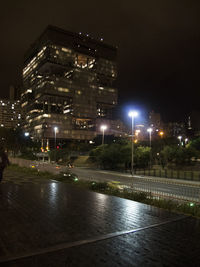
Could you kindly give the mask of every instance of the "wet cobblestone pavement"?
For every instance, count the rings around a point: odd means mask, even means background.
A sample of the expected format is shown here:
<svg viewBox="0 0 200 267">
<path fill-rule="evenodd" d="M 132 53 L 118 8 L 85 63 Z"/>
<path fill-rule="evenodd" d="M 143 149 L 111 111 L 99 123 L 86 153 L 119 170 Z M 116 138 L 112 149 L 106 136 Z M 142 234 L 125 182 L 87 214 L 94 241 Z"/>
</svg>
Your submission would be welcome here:
<svg viewBox="0 0 200 267">
<path fill-rule="evenodd" d="M 200 221 L 197 219 L 169 212 L 136 202 L 92 192 L 77 188 L 70 185 L 37 177 L 28 177 L 23 174 L 6 171 L 4 183 L 0 184 L 0 212 L 1 216 L 0 223 L 0 266 L 30 266 L 52 267 L 73 266 L 195 266 L 200 266 Z"/>
</svg>

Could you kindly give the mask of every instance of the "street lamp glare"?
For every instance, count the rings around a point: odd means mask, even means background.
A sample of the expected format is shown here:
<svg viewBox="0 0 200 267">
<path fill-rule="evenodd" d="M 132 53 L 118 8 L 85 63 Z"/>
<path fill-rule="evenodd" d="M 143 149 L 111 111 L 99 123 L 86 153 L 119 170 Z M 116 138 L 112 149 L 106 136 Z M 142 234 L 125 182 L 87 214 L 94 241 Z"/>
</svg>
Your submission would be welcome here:
<svg viewBox="0 0 200 267">
<path fill-rule="evenodd" d="M 147 132 L 151 133 L 153 131 L 152 128 L 148 128 L 147 131 Z"/>
<path fill-rule="evenodd" d="M 130 111 L 128 114 L 128 116 L 133 118 L 138 116 L 138 112 L 134 111 Z"/>
<path fill-rule="evenodd" d="M 178 139 L 181 140 L 182 138 L 182 136 L 178 136 Z"/>
<path fill-rule="evenodd" d="M 103 125 L 100 127 L 102 131 L 106 130 L 107 128 L 107 126 L 105 125 Z"/>
<path fill-rule="evenodd" d="M 107 128 L 107 125 L 101 125 L 100 129 L 102 130 L 102 146 L 104 143 L 104 132 Z"/>
<path fill-rule="evenodd" d="M 55 150 L 56 148 L 56 136 L 58 128 L 56 125 L 54 128 L 55 138 L 54 136 L 55 142 Z"/>
<path fill-rule="evenodd" d="M 134 158 L 134 118 L 138 116 L 138 112 L 134 111 L 130 111 L 128 114 L 129 117 L 131 117 L 131 122 L 132 128 L 131 126 L 132 131 L 132 135 L 131 146 L 131 173 L 133 177 Z"/>
</svg>

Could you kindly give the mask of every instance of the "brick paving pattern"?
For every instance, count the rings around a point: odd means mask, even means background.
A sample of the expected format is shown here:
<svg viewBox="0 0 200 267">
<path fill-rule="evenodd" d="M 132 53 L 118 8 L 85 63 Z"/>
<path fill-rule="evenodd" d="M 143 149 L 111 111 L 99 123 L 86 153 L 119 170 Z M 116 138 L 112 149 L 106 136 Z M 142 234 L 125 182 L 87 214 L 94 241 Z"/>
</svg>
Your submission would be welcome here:
<svg viewBox="0 0 200 267">
<path fill-rule="evenodd" d="M 199 266 L 200 259 L 200 223 L 198 219 L 169 212 L 133 201 L 92 192 L 74 187 L 70 185 L 33 176 L 16 173 L 8 170 L 5 174 L 5 180 L 0 186 L 0 212 L 1 216 L 0 223 L 0 266 L 6 267 L 27 266 L 55 267 L 74 266 Z M 140 231 L 101 240 L 102 236 L 120 231 L 125 231 L 141 228 L 146 228 Z M 85 239 L 85 244 L 78 244 Z M 157 224 L 154 228 L 150 226 Z M 61 245 L 60 249 L 56 248 Z"/>
</svg>

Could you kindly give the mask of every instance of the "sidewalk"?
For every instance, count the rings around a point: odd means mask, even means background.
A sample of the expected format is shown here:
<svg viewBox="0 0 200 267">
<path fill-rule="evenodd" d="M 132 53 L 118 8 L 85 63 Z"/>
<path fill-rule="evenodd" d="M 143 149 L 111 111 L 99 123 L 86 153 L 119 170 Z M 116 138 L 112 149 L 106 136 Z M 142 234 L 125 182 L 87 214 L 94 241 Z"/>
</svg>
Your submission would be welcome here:
<svg viewBox="0 0 200 267">
<path fill-rule="evenodd" d="M 0 226 L 0 266 L 5 267 L 28 267 L 35 266 L 39 267 L 94 266 L 106 266 L 110 267 L 121 266 L 182 266 L 199 266 L 200 256 L 199 250 L 200 242 L 200 220 L 178 214 L 168 212 L 151 206 L 128 200 L 92 192 L 74 187 L 68 184 L 58 182 L 51 180 L 32 177 L 27 177 L 7 170 L 5 174 L 4 183 L 0 184 L 0 211 L 1 215 Z"/>
</svg>

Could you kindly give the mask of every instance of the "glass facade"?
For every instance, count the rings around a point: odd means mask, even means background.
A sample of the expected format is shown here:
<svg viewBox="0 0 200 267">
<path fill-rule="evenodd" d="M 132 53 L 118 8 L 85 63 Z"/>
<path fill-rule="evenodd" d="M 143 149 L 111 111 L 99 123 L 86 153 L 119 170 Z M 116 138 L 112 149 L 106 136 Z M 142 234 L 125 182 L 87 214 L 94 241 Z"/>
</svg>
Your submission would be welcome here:
<svg viewBox="0 0 200 267">
<path fill-rule="evenodd" d="M 58 127 L 57 138 L 64 139 L 91 140 L 96 136 L 96 118 L 112 119 L 113 109 L 117 103 L 117 90 L 115 87 L 115 82 L 117 75 L 116 59 L 117 53 L 117 49 L 85 36 L 61 30 L 55 27 L 49 26 L 44 32 L 25 56 L 23 74 L 24 91 L 21 96 L 22 102 L 22 106 L 26 121 L 25 125 L 26 131 L 30 132 L 35 138 L 44 139 L 50 139 L 54 138 L 54 126 Z"/>
</svg>

